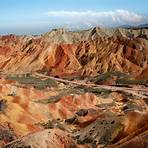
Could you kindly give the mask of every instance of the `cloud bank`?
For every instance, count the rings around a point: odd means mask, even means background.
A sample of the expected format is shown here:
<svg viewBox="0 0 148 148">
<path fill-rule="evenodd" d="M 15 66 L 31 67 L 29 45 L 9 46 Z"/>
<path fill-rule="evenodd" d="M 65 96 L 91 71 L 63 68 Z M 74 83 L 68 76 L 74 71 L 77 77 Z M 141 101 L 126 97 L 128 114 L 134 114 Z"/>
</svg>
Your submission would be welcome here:
<svg viewBox="0 0 148 148">
<path fill-rule="evenodd" d="M 104 26 L 109 27 L 113 26 L 126 25 L 124 24 L 131 25 L 136 25 L 141 24 L 146 22 L 147 18 L 147 17 L 144 16 L 133 12 L 129 12 L 128 10 L 119 9 L 121 10 L 109 11 L 100 12 L 98 11 L 52 11 L 46 12 L 46 14 L 53 23 L 70 26 L 85 26 L 89 27 L 96 26 Z"/>
</svg>

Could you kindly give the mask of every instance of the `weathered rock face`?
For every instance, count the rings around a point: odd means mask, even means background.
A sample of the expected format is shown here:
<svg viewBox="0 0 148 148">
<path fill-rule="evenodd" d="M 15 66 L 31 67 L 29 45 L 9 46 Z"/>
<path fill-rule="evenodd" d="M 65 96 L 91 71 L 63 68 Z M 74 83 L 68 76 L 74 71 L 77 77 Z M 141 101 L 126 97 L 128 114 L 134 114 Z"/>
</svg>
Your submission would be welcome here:
<svg viewBox="0 0 148 148">
<path fill-rule="evenodd" d="M 137 37 L 141 30 L 133 30 L 132 33 L 128 30 L 122 29 L 112 29 L 108 30 L 97 28 L 89 30 L 80 32 L 70 32 L 63 30 L 54 30 L 42 36 L 35 36 L 37 37 L 29 36 L 17 36 L 13 35 L 5 36 L 0 37 L 0 69 L 3 70 L 18 73 L 22 73 L 38 71 L 47 72 L 51 75 L 63 76 L 72 75 L 87 75 L 99 73 L 104 73 L 110 71 L 117 71 L 129 73 L 135 76 L 140 77 L 141 74 L 145 78 L 147 73 L 148 61 L 148 41 L 144 38 Z M 129 37 L 131 33 L 136 37 Z M 145 34 L 148 32 L 145 30 Z"/>
</svg>

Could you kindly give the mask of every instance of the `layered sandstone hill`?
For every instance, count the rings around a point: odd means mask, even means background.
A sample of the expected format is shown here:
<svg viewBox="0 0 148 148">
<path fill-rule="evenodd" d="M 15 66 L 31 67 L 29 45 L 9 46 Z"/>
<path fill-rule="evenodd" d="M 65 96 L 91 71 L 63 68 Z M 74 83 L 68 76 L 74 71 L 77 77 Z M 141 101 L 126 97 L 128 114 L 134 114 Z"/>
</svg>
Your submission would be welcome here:
<svg viewBox="0 0 148 148">
<path fill-rule="evenodd" d="M 55 29 L 50 32 L 40 36 L 23 36 L 9 35 L 0 37 L 0 69 L 5 71 L 19 73 L 36 72 L 34 71 L 46 72 L 50 75 L 58 76 L 79 75 L 88 75 L 100 73 L 104 73 L 110 71 L 117 71 L 129 73 L 133 76 L 145 78 L 147 77 L 148 61 L 148 29 L 134 29 L 136 30 L 128 29 L 113 29 L 97 28 L 77 32 L 67 31 L 63 29 Z"/>
</svg>

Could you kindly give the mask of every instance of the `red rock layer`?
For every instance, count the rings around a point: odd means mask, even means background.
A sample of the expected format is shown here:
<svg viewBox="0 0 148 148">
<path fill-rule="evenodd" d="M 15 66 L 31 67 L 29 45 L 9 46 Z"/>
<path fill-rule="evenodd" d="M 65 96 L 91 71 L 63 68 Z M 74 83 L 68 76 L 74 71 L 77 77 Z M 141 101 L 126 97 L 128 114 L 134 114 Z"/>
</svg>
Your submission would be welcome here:
<svg viewBox="0 0 148 148">
<path fill-rule="evenodd" d="M 72 74 L 75 75 L 87 75 L 106 72 L 111 71 L 117 71 L 129 73 L 137 77 L 144 77 L 147 75 L 148 61 L 148 47 L 147 40 L 139 38 L 130 39 L 122 36 L 112 37 L 99 37 L 93 40 L 82 41 L 75 43 L 56 43 L 48 41 L 44 36 L 40 37 L 35 37 L 17 36 L 11 35 L 9 36 L 4 36 L 0 37 L 0 69 L 6 71 L 18 73 L 34 72 L 35 71 L 46 72 L 51 75 L 63 76 L 67 76 Z"/>
</svg>

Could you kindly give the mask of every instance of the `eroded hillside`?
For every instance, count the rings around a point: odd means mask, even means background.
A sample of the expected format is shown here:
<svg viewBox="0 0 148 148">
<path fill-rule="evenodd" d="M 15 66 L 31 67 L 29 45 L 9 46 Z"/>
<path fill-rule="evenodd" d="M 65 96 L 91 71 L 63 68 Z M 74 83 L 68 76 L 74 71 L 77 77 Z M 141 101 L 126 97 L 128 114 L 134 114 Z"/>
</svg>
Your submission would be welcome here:
<svg viewBox="0 0 148 148">
<path fill-rule="evenodd" d="M 54 30 L 41 36 L 18 36 L 12 35 L 4 36 L 0 37 L 0 69 L 5 71 L 21 73 L 40 71 L 41 72 L 46 72 L 50 75 L 59 76 L 76 75 L 94 75 L 98 73 L 100 74 L 111 71 L 118 71 L 131 74 L 135 77 L 140 77 L 141 74 L 143 78 L 146 77 L 144 73 L 147 71 L 148 65 L 148 43 L 147 36 L 148 32 L 146 29 L 142 31 L 140 30 L 116 29 L 106 29 L 94 28 L 89 30 L 78 32 L 69 32 L 64 29 Z"/>
<path fill-rule="evenodd" d="M 139 148 L 146 148 L 148 145 L 147 137 L 148 137 L 148 83 L 148 29 L 116 29 L 94 28 L 93 29 L 76 32 L 67 31 L 63 29 L 55 29 L 41 36 L 23 36 L 9 35 L 0 37 L 0 147 L 9 148 L 76 148 L 130 148 L 134 147 Z"/>
</svg>

